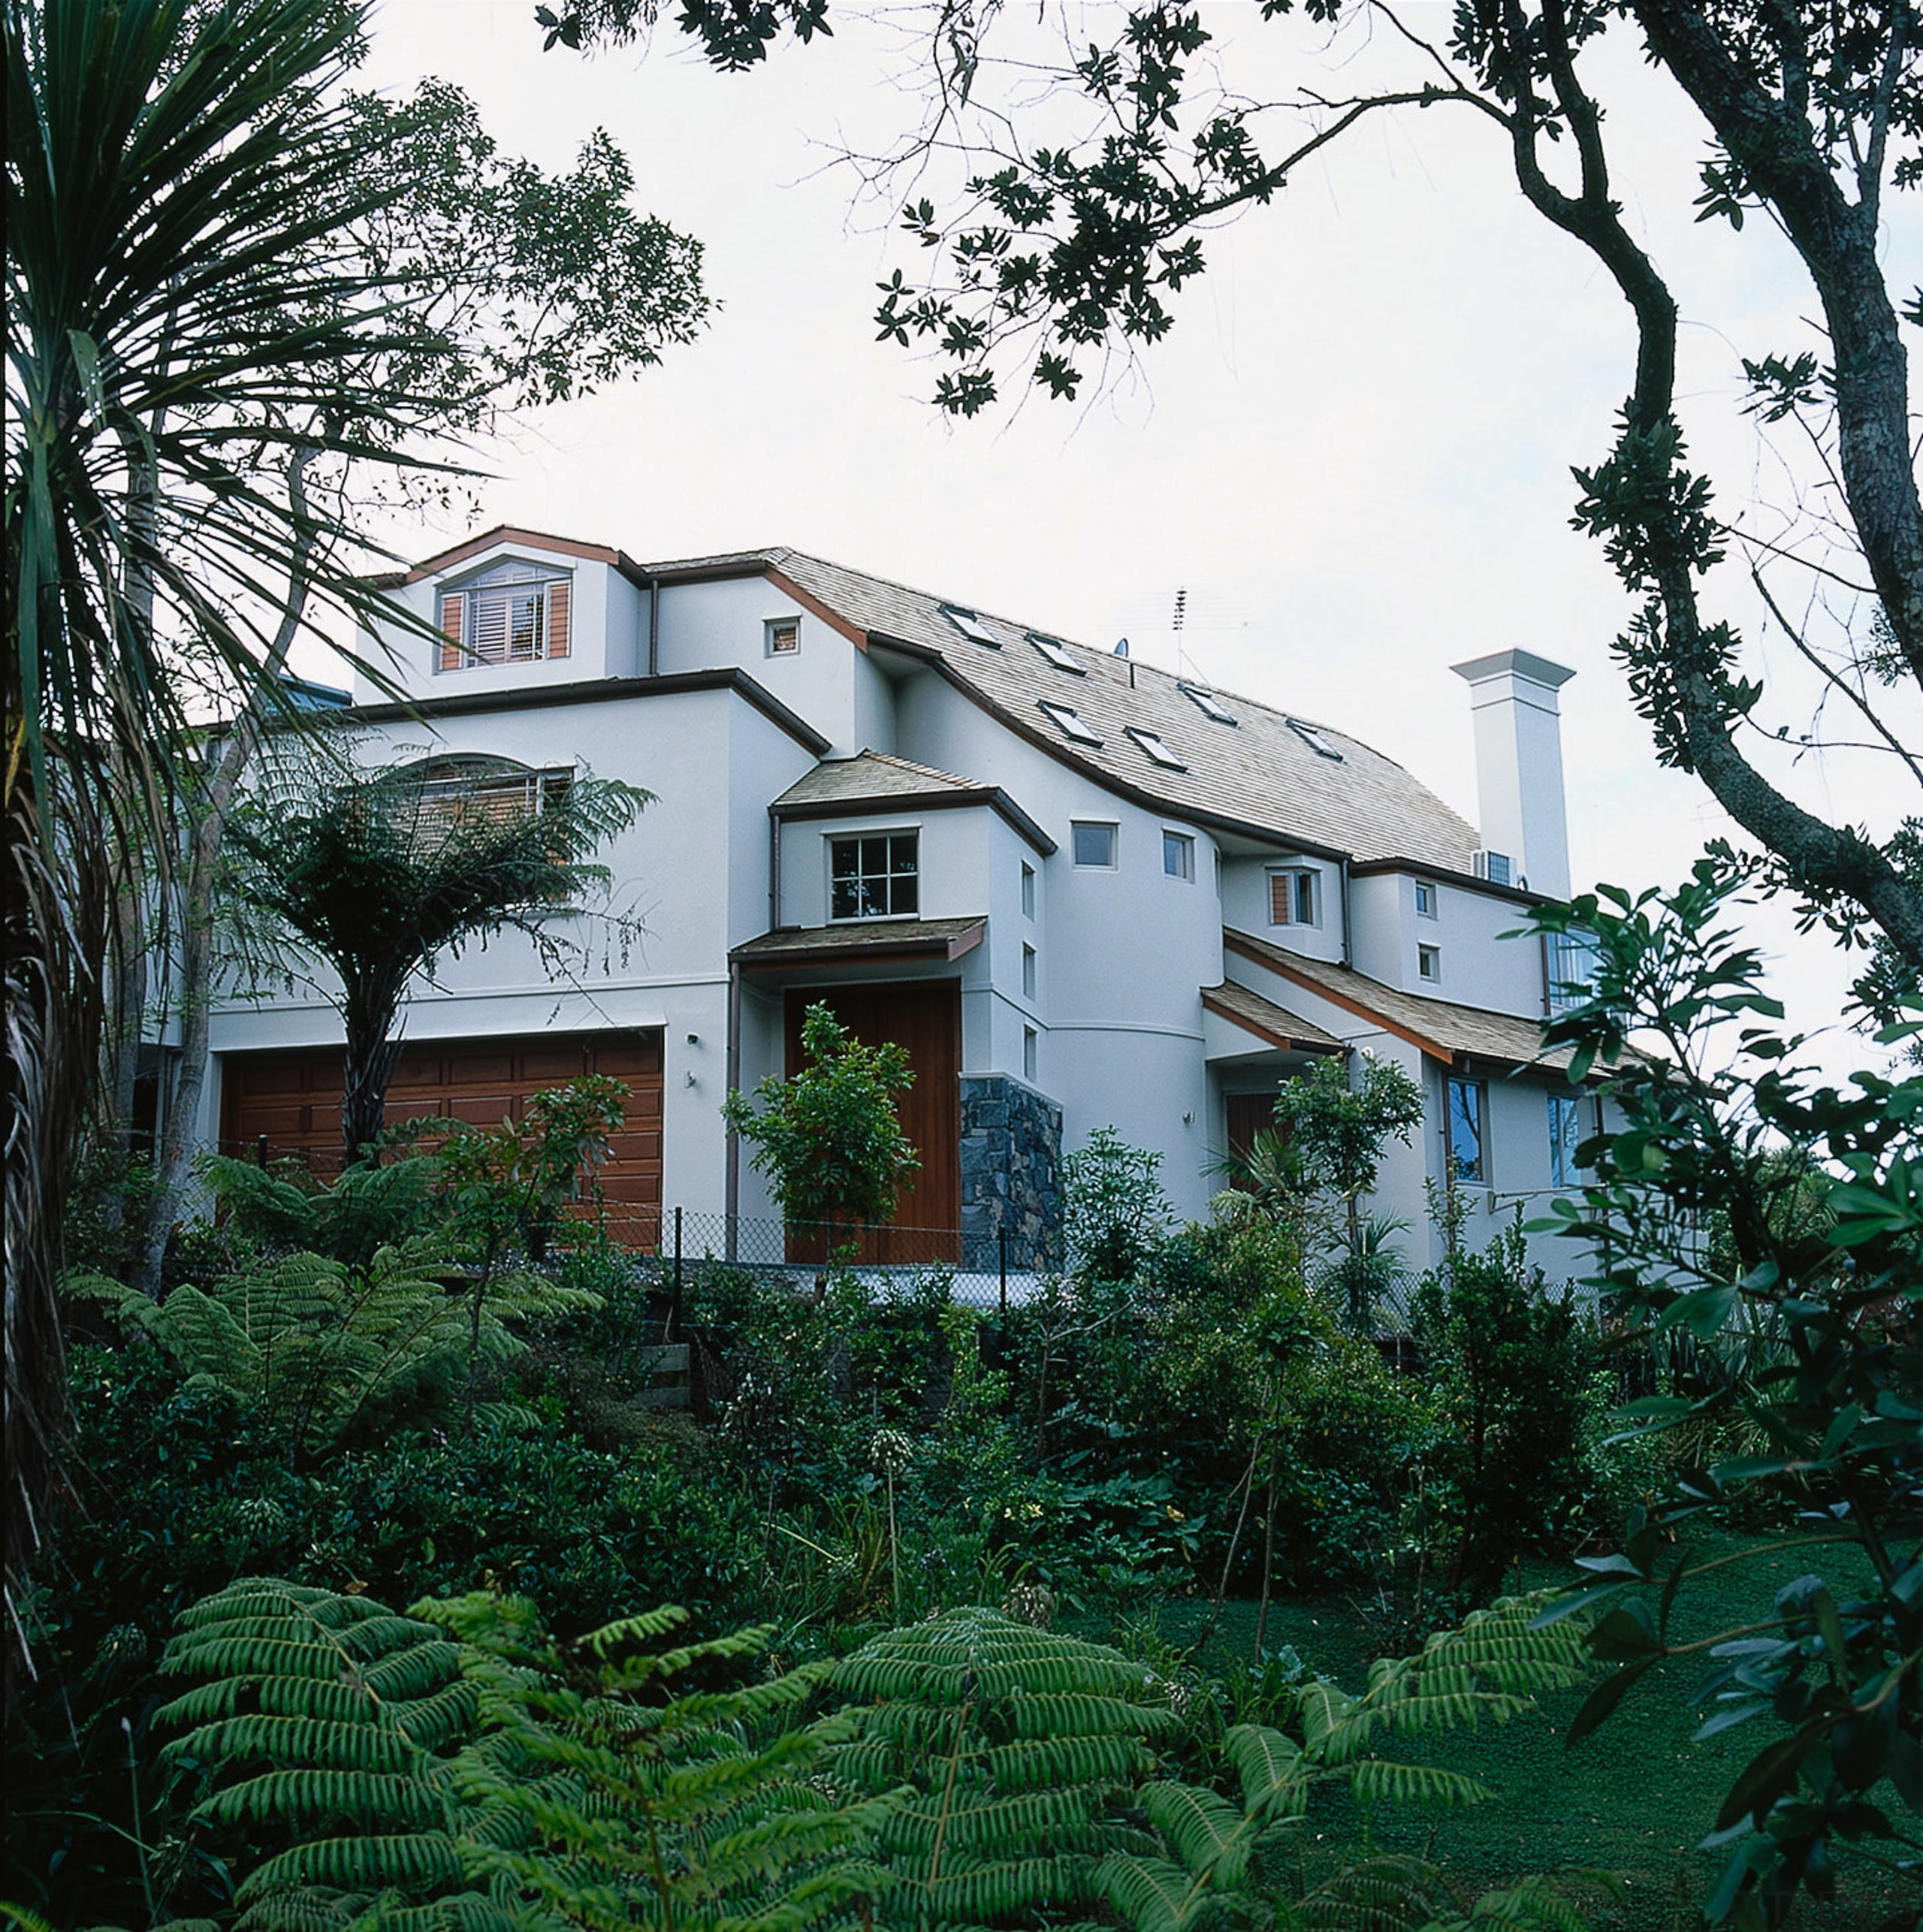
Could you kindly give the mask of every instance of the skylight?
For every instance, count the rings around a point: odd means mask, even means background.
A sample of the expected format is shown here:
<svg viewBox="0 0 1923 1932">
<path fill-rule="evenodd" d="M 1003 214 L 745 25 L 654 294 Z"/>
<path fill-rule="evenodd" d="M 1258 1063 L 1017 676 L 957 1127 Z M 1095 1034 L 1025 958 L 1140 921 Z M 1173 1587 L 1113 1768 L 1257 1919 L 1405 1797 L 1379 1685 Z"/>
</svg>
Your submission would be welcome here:
<svg viewBox="0 0 1923 1932">
<path fill-rule="evenodd" d="M 1185 681 L 1178 683 L 1178 689 L 1212 721 L 1233 727 L 1238 724 L 1238 720 L 1227 710 L 1214 695 L 1205 689 Z"/>
<path fill-rule="evenodd" d="M 958 607 L 944 605 L 940 607 L 942 614 L 963 635 L 977 644 L 992 648 L 1001 648 L 1000 641 L 986 629 L 975 612 Z"/>
<path fill-rule="evenodd" d="M 1286 724 L 1318 756 L 1336 762 L 1342 762 L 1343 754 L 1326 741 L 1318 726 L 1294 717 L 1287 717 Z"/>
<path fill-rule="evenodd" d="M 1125 728 L 1126 734 L 1153 762 L 1166 769 L 1179 771 L 1187 768 L 1182 760 L 1170 749 L 1156 732 L 1143 728 L 1131 726 Z"/>
<path fill-rule="evenodd" d="M 1100 737 L 1082 720 L 1072 706 L 1046 701 L 1039 701 L 1039 707 L 1049 717 L 1065 737 L 1076 743 L 1097 747 L 1103 742 Z"/>
<path fill-rule="evenodd" d="M 1082 676 L 1086 675 L 1085 668 L 1077 662 L 1059 641 L 1042 634 L 1030 632 L 1027 635 L 1028 641 L 1058 669 L 1074 675 Z"/>
</svg>

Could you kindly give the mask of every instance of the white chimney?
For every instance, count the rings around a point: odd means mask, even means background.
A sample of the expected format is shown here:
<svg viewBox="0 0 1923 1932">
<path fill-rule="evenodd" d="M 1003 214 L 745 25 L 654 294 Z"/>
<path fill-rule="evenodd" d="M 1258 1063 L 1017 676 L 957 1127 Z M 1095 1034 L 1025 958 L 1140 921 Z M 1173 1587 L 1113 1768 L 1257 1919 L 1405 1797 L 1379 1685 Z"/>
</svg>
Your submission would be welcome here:
<svg viewBox="0 0 1923 1932">
<path fill-rule="evenodd" d="M 1454 665 L 1451 669 L 1469 684 L 1475 732 L 1481 834 L 1486 855 L 1478 868 L 1493 880 L 1521 886 L 1556 899 L 1568 898 L 1571 887 L 1557 692 L 1574 674 L 1572 670 L 1525 651 L 1508 650 Z"/>
</svg>

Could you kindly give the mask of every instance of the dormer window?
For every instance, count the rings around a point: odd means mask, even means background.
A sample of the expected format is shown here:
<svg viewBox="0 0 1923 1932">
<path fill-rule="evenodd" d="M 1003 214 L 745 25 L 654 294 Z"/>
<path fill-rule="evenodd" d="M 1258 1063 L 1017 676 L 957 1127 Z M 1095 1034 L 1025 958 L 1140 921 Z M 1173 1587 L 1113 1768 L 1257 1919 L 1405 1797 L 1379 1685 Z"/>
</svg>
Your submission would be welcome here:
<svg viewBox="0 0 1923 1932">
<path fill-rule="evenodd" d="M 441 594 L 439 615 L 442 638 L 436 666 L 441 672 L 565 657 L 570 654 L 571 575 L 530 562 L 510 560 Z"/>
<path fill-rule="evenodd" d="M 1076 743 L 1091 747 L 1100 747 L 1103 740 L 1083 720 L 1073 707 L 1048 701 L 1040 701 L 1039 707 L 1051 720 L 1065 737 Z"/>
<path fill-rule="evenodd" d="M 940 607 L 943 617 L 963 635 L 972 641 L 990 648 L 1001 649 L 1001 641 L 987 630 L 975 611 L 943 604 Z"/>
<path fill-rule="evenodd" d="M 1031 632 L 1027 634 L 1028 641 L 1055 667 L 1067 673 L 1079 677 L 1086 675 L 1085 668 L 1076 662 L 1064 645 L 1057 640 L 1042 634 Z"/>
<path fill-rule="evenodd" d="M 1212 693 L 1203 688 L 1185 681 L 1179 681 L 1177 689 L 1212 721 L 1228 726 L 1237 726 L 1238 720 Z"/>
<path fill-rule="evenodd" d="M 1144 728 L 1131 726 L 1125 728 L 1126 735 L 1155 764 L 1165 769 L 1182 772 L 1187 768 L 1182 759 L 1169 748 L 1157 733 Z"/>
</svg>

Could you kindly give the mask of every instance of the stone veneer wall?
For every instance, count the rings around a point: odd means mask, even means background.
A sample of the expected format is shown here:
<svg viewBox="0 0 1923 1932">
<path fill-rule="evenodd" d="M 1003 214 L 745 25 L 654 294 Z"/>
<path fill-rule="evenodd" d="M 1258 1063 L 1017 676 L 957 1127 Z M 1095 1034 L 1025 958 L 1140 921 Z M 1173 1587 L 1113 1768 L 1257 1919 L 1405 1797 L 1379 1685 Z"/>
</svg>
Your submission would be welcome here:
<svg viewBox="0 0 1923 1932">
<path fill-rule="evenodd" d="M 1062 1239 L 1061 1108 L 1022 1082 L 1004 1074 L 961 1076 L 961 1223 L 966 1262 L 971 1266 L 991 1265 L 998 1232 L 1007 1230 L 1010 1268 L 1039 1271 L 1061 1266 Z"/>
</svg>

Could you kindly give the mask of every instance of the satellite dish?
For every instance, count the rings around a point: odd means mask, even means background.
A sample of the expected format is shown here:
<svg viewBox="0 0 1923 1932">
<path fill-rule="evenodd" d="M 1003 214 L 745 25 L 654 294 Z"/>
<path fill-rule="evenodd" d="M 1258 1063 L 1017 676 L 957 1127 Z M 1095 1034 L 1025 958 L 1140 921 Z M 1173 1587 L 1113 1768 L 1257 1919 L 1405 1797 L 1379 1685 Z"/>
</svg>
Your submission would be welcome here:
<svg viewBox="0 0 1923 1932">
<path fill-rule="evenodd" d="M 1129 641 L 1125 636 L 1119 640 L 1115 647 L 1112 654 L 1120 658 L 1127 658 L 1129 655 Z"/>
</svg>

